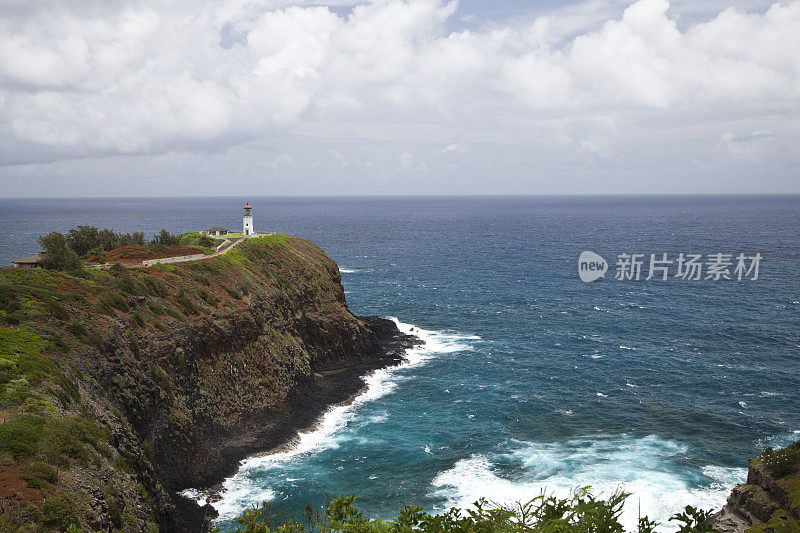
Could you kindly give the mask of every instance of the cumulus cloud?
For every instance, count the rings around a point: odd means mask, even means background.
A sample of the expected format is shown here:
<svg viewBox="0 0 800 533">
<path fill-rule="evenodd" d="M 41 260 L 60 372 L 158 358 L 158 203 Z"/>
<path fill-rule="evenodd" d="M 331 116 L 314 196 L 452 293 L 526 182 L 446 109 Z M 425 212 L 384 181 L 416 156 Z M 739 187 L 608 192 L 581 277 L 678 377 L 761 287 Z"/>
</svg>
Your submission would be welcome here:
<svg viewBox="0 0 800 533">
<path fill-rule="evenodd" d="M 292 135 L 323 138 L 356 136 L 361 139 L 404 141 L 409 132 L 440 145 L 460 134 L 494 142 L 526 143 L 532 150 L 572 150 L 606 158 L 619 155 L 626 131 L 637 130 L 656 142 L 677 126 L 707 125 L 713 150 L 736 150 L 735 135 L 775 127 L 775 117 L 782 117 L 783 125 L 758 143 L 769 144 L 796 130 L 800 90 L 800 0 L 778 2 L 762 13 L 729 8 L 704 21 L 680 28 L 667 0 L 637 0 L 616 16 L 603 21 L 575 16 L 581 10 L 459 29 L 458 3 L 453 0 L 374 0 L 344 10 L 302 2 L 260 0 L 174 1 L 83 0 L 68 3 L 34 2 L 4 4 L 0 17 L 0 138 L 5 139 L 0 164 L 9 165 L 119 154 L 203 153 Z M 410 172 L 424 163 L 404 150 L 394 164 Z M 462 144 L 454 144 L 430 153 L 465 155 Z M 770 151 L 747 149 L 749 160 Z"/>
</svg>

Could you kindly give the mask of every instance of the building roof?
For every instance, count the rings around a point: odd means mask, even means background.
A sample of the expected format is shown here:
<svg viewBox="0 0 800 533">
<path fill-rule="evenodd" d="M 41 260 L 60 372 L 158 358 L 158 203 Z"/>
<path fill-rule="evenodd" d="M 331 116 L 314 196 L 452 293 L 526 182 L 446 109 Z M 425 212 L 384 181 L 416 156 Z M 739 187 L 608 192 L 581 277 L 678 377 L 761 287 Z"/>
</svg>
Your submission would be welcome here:
<svg viewBox="0 0 800 533">
<path fill-rule="evenodd" d="M 219 227 L 212 227 L 205 231 L 212 232 L 222 231 L 227 232 L 229 231 L 225 228 Z"/>
<path fill-rule="evenodd" d="M 252 208 L 249 203 L 249 201 L 244 207 L 244 209 L 252 209 Z"/>
<path fill-rule="evenodd" d="M 42 254 L 35 254 L 33 255 L 27 256 L 17 260 L 15 260 L 11 263 L 18 264 L 31 264 L 40 263 L 42 259 Z"/>
</svg>

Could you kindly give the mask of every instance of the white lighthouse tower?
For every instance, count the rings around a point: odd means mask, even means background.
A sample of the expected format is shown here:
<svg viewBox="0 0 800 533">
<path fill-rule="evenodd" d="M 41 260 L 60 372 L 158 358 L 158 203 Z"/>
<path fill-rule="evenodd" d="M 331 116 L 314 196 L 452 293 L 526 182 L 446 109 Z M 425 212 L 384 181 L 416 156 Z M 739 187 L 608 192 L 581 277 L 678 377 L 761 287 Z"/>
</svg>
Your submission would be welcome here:
<svg viewBox="0 0 800 533">
<path fill-rule="evenodd" d="M 243 227 L 243 231 L 242 233 L 246 236 L 250 236 L 254 234 L 253 227 L 253 223 L 252 208 L 248 203 L 244 206 Z"/>
</svg>

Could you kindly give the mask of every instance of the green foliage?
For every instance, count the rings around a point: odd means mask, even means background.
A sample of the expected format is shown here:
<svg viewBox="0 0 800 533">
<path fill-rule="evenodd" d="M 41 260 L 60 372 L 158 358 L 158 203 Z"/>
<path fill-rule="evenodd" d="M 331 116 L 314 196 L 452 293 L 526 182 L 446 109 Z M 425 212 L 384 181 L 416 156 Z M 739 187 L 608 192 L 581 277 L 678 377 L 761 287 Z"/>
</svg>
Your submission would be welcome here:
<svg viewBox="0 0 800 533">
<path fill-rule="evenodd" d="M 64 306 L 54 299 L 48 298 L 45 303 L 46 309 L 49 314 L 55 318 L 60 320 L 65 321 L 69 319 L 69 312 Z"/>
<path fill-rule="evenodd" d="M 169 232 L 165 229 L 162 229 L 159 234 L 155 234 L 150 242 L 151 244 L 155 244 L 167 246 L 180 244 L 180 236 L 174 235 Z"/>
<path fill-rule="evenodd" d="M 44 524 L 53 527 L 64 530 L 73 525 L 77 524 L 78 520 L 71 503 L 55 496 L 52 496 L 45 499 L 41 506 L 42 520 Z"/>
<path fill-rule="evenodd" d="M 80 342 L 92 346 L 99 346 L 100 340 L 96 333 L 88 328 L 82 323 L 75 321 L 70 324 L 70 331 Z"/>
<path fill-rule="evenodd" d="M 24 476 L 23 478 L 28 486 L 28 487 L 40 490 L 47 487 L 47 483 L 35 477 L 31 476 Z"/>
<path fill-rule="evenodd" d="M 66 239 L 67 246 L 76 253 L 81 256 L 86 255 L 94 248 L 98 247 L 99 241 L 99 233 L 96 227 L 85 225 L 80 225 L 75 228 L 69 230 Z"/>
<path fill-rule="evenodd" d="M 542 494 L 527 502 L 508 506 L 489 503 L 485 500 L 479 500 L 470 511 L 452 508 L 441 514 L 431 515 L 416 506 L 404 506 L 398 513 L 397 517 L 391 520 L 375 520 L 367 518 L 355 505 L 356 497 L 342 495 L 326 503 L 324 517 L 309 507 L 305 514 L 305 523 L 297 523 L 293 519 L 274 513 L 268 504 L 250 509 L 236 520 L 240 526 L 236 533 L 296 533 L 308 531 L 336 531 L 358 533 L 410 533 L 415 532 L 448 533 L 623 533 L 624 529 L 619 520 L 628 493 L 616 492 L 607 499 L 594 497 L 589 488 L 580 488 L 564 499 Z M 689 507 L 671 519 L 682 524 L 680 531 L 705 532 L 715 531 L 705 523 L 710 513 Z M 657 524 L 644 517 L 638 521 L 637 533 L 652 533 Z"/>
<path fill-rule="evenodd" d="M 81 268 L 81 261 L 77 253 L 67 247 L 65 238 L 63 234 L 56 232 L 52 232 L 38 238 L 38 241 L 43 248 L 42 266 L 47 269 L 66 271 L 76 270 Z"/>
<path fill-rule="evenodd" d="M 10 420 L 0 426 L 0 450 L 5 451 L 17 460 L 33 459 L 66 469 L 73 461 L 85 466 L 96 451 L 102 449 L 109 435 L 92 421 L 82 417 L 64 418 L 42 418 L 23 415 Z"/>
<path fill-rule="evenodd" d="M 145 323 L 143 318 L 141 314 L 137 311 L 131 315 L 131 317 L 134 323 L 135 324 L 139 327 L 144 327 Z"/>
<path fill-rule="evenodd" d="M 111 307 L 119 310 L 125 312 L 129 312 L 129 307 L 126 301 L 123 297 L 118 294 L 114 292 L 106 292 L 99 296 L 99 307 Z"/>
<path fill-rule="evenodd" d="M 184 289 L 181 288 L 178 292 L 177 296 L 177 300 L 181 305 L 185 313 L 191 315 L 196 315 L 200 313 L 200 308 L 189 298 Z"/>
<path fill-rule="evenodd" d="M 45 423 L 45 419 L 23 416 L 8 421 L 0 426 L 0 448 L 10 454 L 16 459 L 33 456 L 37 450 L 43 427 Z"/>
<path fill-rule="evenodd" d="M 16 290 L 10 285 L 0 285 L 0 318 L 6 322 L 13 325 L 21 323 L 24 319 L 24 315 L 22 312 L 22 306 L 18 299 Z"/>
<path fill-rule="evenodd" d="M 169 293 L 167 285 L 157 278 L 147 274 L 143 274 L 139 276 L 139 280 L 145 284 L 147 292 L 150 296 L 166 297 Z"/>
<path fill-rule="evenodd" d="M 691 506 L 687 505 L 682 513 L 677 513 L 670 518 L 669 521 L 674 521 L 680 524 L 678 531 L 680 533 L 701 533 L 705 532 L 710 533 L 717 531 L 709 524 L 709 519 L 711 515 L 711 511 L 698 509 Z"/>
<path fill-rule="evenodd" d="M 241 300 L 241 296 L 238 290 L 235 288 L 226 285 L 222 287 L 224 288 L 224 290 L 233 298 L 237 300 Z"/>
<path fill-rule="evenodd" d="M 25 402 L 23 412 L 47 415 L 51 415 L 57 411 L 56 407 L 48 401 L 42 398 L 29 397 Z"/>
<path fill-rule="evenodd" d="M 222 240 L 213 238 L 207 235 L 203 235 L 199 232 L 190 232 L 180 235 L 180 239 L 179 244 L 187 246 L 195 246 L 213 248 L 224 242 Z"/>
<path fill-rule="evenodd" d="M 130 245 L 144 245 L 144 234 L 141 232 L 135 232 L 131 234 L 118 234 L 108 229 L 99 230 L 95 227 L 86 225 L 80 225 L 75 228 L 69 230 L 66 239 L 66 246 L 80 256 L 86 256 L 92 254 L 102 256 L 104 252 L 123 246 Z"/>
<path fill-rule="evenodd" d="M 154 451 L 151 444 L 144 440 L 141 445 L 142 452 L 145 457 L 148 461 L 153 461 L 154 457 Z"/>
<path fill-rule="evenodd" d="M 776 511 L 775 513 L 766 524 L 762 523 L 757 524 L 746 530 L 746 533 L 800 533 L 800 523 L 794 518 L 790 516 L 784 511 Z"/>
<path fill-rule="evenodd" d="M 16 362 L 24 355 L 38 355 L 49 346 L 49 342 L 29 327 L 24 326 L 18 328 L 0 327 L 0 360 Z"/>
<path fill-rule="evenodd" d="M 130 348 L 134 355 L 138 358 L 140 357 L 141 353 L 139 345 L 135 336 L 130 330 L 126 330 L 124 333 L 129 342 Z"/>
<path fill-rule="evenodd" d="M 800 464 L 800 451 L 792 447 L 788 447 L 780 450 L 774 450 L 770 447 L 766 447 L 758 458 L 767 470 L 774 476 L 779 478 L 784 477 L 794 472 Z"/>
<path fill-rule="evenodd" d="M 216 299 L 211 296 L 205 289 L 199 289 L 198 294 L 202 300 L 213 307 L 217 307 L 218 303 Z"/>
<path fill-rule="evenodd" d="M 171 394 L 172 387 L 171 382 L 169 376 L 164 369 L 160 367 L 155 365 L 151 365 L 150 368 L 151 377 L 167 394 Z"/>
<path fill-rule="evenodd" d="M 43 352 L 52 345 L 49 340 L 41 336 L 28 327 L 12 328 L 0 327 L 0 407 L 7 407 L 22 404 L 31 395 L 32 391 L 44 378 L 53 373 L 56 368 L 54 361 Z"/>
<path fill-rule="evenodd" d="M 43 461 L 34 461 L 27 466 L 28 470 L 48 483 L 58 483 L 58 471 Z"/>
<path fill-rule="evenodd" d="M 109 516 L 113 525 L 118 529 L 122 528 L 123 524 L 123 518 L 124 502 L 121 497 L 118 490 L 113 485 L 109 485 L 106 490 L 105 499 L 108 509 Z"/>
<path fill-rule="evenodd" d="M 157 301 L 153 300 L 148 300 L 147 306 L 154 315 L 159 316 L 165 315 L 166 311 Z"/>
<path fill-rule="evenodd" d="M 112 286 L 118 291 L 127 294 L 137 296 L 141 296 L 149 294 L 149 288 L 142 282 L 132 276 L 129 273 L 125 272 L 113 279 Z"/>
</svg>

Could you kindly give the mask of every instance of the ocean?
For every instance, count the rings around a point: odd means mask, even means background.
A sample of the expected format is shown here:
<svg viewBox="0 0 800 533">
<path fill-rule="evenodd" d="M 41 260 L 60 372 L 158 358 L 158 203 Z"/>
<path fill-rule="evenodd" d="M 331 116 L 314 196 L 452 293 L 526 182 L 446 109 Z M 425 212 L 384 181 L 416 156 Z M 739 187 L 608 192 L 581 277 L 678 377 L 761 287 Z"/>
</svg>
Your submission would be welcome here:
<svg viewBox="0 0 800 533">
<path fill-rule="evenodd" d="M 371 375 L 364 393 L 348 406 L 336 407 L 287 451 L 245 460 L 238 473 L 225 481 L 216 507 L 223 531 L 231 527 L 235 515 L 262 500 L 299 517 L 307 503 L 319 507 L 327 495 L 356 494 L 369 517 L 391 517 L 402 504 L 418 504 L 431 511 L 467 505 L 481 497 L 500 502 L 530 499 L 544 491 L 564 495 L 573 487 L 591 485 L 603 494 L 621 488 L 631 493 L 624 520 L 632 528 L 639 511 L 661 521 L 686 505 L 720 508 L 732 487 L 746 478 L 746 461 L 767 445 L 784 445 L 800 438 L 800 196 L 771 197 L 673 197 L 274 198 L 94 199 L 0 200 L 0 265 L 35 252 L 37 235 L 82 224 L 152 234 L 163 227 L 177 233 L 218 225 L 240 230 L 243 201 L 252 203 L 256 231 L 277 231 L 311 239 L 338 262 L 351 311 L 395 318 L 400 328 L 417 334 L 428 343 L 409 352 L 406 364 Z M 730 279 L 676 279 L 677 262 L 671 265 L 668 279 L 646 279 L 651 253 L 675 262 L 680 254 L 701 254 L 704 262 L 718 253 L 731 254 Z M 609 272 L 591 284 L 578 278 L 578 256 L 589 249 L 608 261 Z M 644 254 L 641 279 L 615 279 L 620 254 Z M 757 280 L 752 271 L 738 281 L 735 269 L 737 255 L 762 256 Z M 189 494 L 202 498 L 205 487 L 187 487 Z"/>
</svg>

